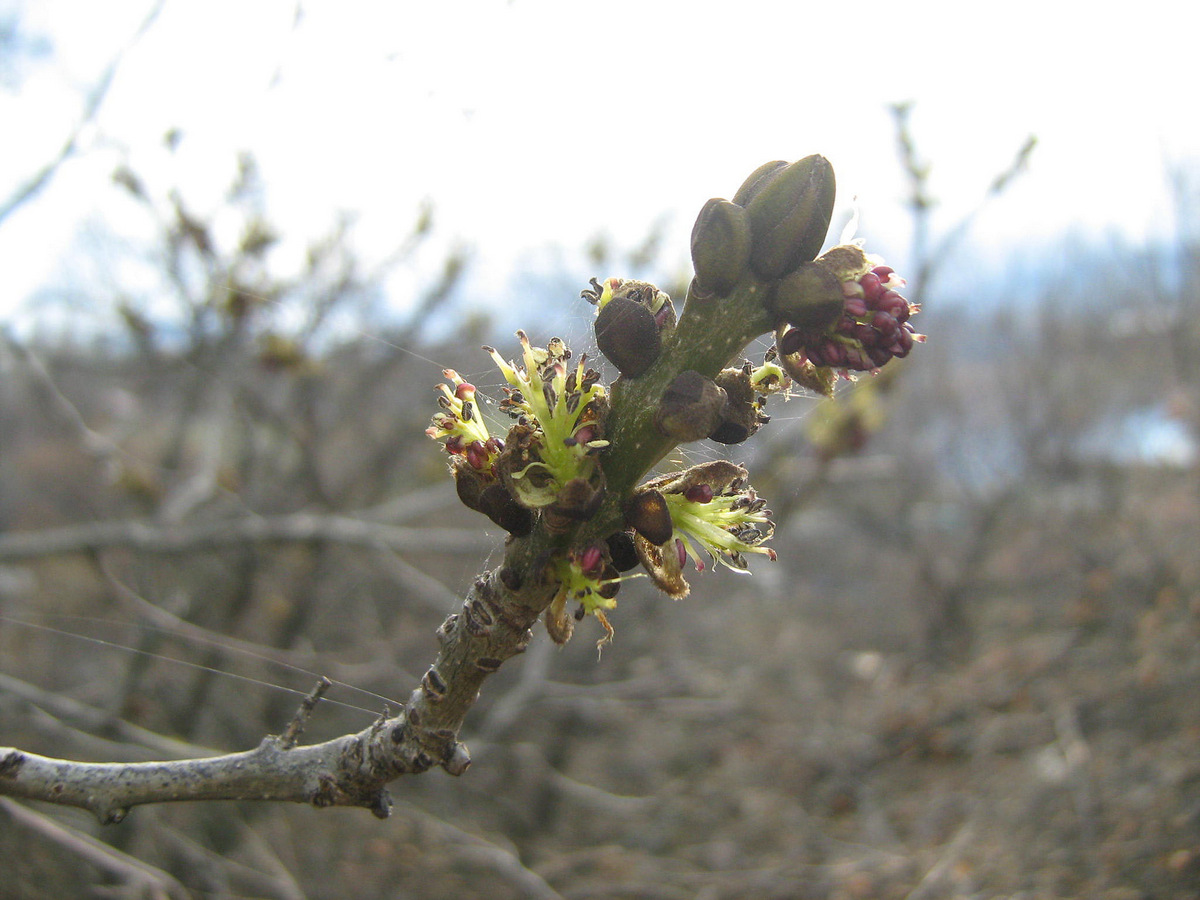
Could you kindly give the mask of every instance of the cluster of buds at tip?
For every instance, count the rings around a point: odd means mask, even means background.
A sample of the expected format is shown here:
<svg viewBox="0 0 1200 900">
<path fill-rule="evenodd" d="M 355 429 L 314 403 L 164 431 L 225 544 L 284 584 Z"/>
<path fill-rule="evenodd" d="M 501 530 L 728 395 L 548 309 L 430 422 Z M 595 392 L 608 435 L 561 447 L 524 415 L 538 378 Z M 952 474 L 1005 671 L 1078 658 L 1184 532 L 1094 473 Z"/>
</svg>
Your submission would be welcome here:
<svg viewBox="0 0 1200 900">
<path fill-rule="evenodd" d="M 800 383 L 830 394 L 834 374 L 877 370 L 894 358 L 904 358 L 924 336 L 915 332 L 908 319 L 920 310 L 898 292 L 906 282 L 878 258 L 867 255 L 858 245 L 850 244 L 833 248 L 818 259 L 801 267 L 777 286 L 772 306 L 782 319 L 776 331 L 776 345 L 782 365 Z"/>
<path fill-rule="evenodd" d="M 644 483 L 625 506 L 625 521 L 634 531 L 634 542 L 638 557 L 655 584 L 675 600 L 688 595 L 689 587 L 682 573 L 690 559 L 698 572 L 707 569 L 706 558 L 741 573 L 747 570 L 746 554 L 757 553 L 775 559 L 775 551 L 762 545 L 773 535 L 774 527 L 764 501 L 758 497 L 749 483 L 745 467 L 720 460 L 695 466 L 682 472 L 659 477 Z"/>
<path fill-rule="evenodd" d="M 816 256 L 824 242 L 832 214 L 836 188 L 832 165 L 821 155 L 813 155 L 791 163 L 775 160 L 757 168 L 729 201 L 715 197 L 703 206 L 692 231 L 691 247 L 695 276 L 689 295 L 695 298 L 725 296 L 741 280 L 750 275 L 762 282 L 774 282 Z"/>
<path fill-rule="evenodd" d="M 597 371 L 585 368 L 586 357 L 581 357 L 574 367 L 567 365 L 572 353 L 560 339 L 553 338 L 544 349 L 532 346 L 525 332 L 517 331 L 523 352 L 523 369 L 506 362 L 495 349 L 485 346 L 509 384 L 499 408 L 517 420 L 506 437 L 505 446 L 495 464 L 499 475 L 513 497 L 527 509 L 545 509 L 556 514 L 556 521 L 588 519 L 596 511 L 602 498 L 603 476 L 596 456 L 609 444 L 603 437 L 603 426 L 608 408 L 607 394 Z"/>
<path fill-rule="evenodd" d="M 595 332 L 598 348 L 623 376 L 634 378 L 646 372 L 659 356 L 663 342 L 672 332 L 676 323 L 675 311 L 669 295 L 647 282 L 610 278 L 601 283 L 594 278 L 590 281 L 592 288 L 581 292 L 580 296 L 597 306 Z"/>
<path fill-rule="evenodd" d="M 591 545 L 581 550 L 571 551 L 551 562 L 549 576 L 559 586 L 556 595 L 545 615 L 547 631 L 556 643 L 565 644 L 573 633 L 574 623 L 589 614 L 594 615 L 606 633 L 597 643 L 598 648 L 612 639 L 614 631 L 605 614 L 616 606 L 616 597 L 622 581 L 631 576 L 621 576 L 610 560 L 608 547 L 604 545 Z M 569 605 L 574 605 L 573 613 L 568 612 Z"/>
</svg>

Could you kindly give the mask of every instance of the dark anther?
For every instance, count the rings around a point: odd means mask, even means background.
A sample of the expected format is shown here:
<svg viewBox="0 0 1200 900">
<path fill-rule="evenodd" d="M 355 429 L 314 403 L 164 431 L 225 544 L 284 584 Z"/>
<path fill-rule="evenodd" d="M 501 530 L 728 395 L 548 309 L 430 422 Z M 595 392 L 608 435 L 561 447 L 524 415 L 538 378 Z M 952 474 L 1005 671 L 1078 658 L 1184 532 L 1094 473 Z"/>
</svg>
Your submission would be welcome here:
<svg viewBox="0 0 1200 900">
<path fill-rule="evenodd" d="M 606 599 L 611 599 L 617 595 L 621 587 L 621 583 L 618 577 L 620 573 L 610 562 L 605 568 L 603 574 L 604 582 L 598 591 L 599 595 Z"/>
<path fill-rule="evenodd" d="M 592 286 L 591 290 L 585 289 L 581 291 L 580 297 L 586 300 L 594 305 L 598 302 L 603 293 L 603 288 L 596 277 L 592 277 L 589 281 Z"/>
</svg>

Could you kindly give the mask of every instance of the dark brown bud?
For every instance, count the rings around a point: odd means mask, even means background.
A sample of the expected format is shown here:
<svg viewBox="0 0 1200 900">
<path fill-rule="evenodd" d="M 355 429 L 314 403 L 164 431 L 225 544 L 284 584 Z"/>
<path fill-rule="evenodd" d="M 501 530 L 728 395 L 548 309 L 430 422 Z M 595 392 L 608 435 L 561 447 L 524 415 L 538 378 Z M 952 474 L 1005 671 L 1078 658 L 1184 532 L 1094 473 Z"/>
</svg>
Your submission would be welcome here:
<svg viewBox="0 0 1200 900">
<path fill-rule="evenodd" d="M 485 485 L 485 481 L 482 473 L 456 458 L 451 463 L 455 482 L 456 492 L 461 502 L 470 509 L 480 511 L 480 495 Z"/>
<path fill-rule="evenodd" d="M 606 541 L 612 564 L 618 572 L 629 571 L 638 565 L 638 560 L 634 544 L 632 532 L 627 531 L 618 531 L 608 537 Z"/>
<path fill-rule="evenodd" d="M 517 502 L 500 482 L 494 482 L 480 492 L 478 509 L 496 524 L 511 534 L 520 537 L 529 535 L 533 527 L 533 515 L 531 511 Z"/>
<path fill-rule="evenodd" d="M 698 284 L 697 294 L 707 297 L 726 295 L 748 270 L 751 245 L 751 233 L 748 218 L 743 208 L 726 200 L 715 198 L 708 201 L 699 213 L 691 234 L 691 254 Z"/>
<path fill-rule="evenodd" d="M 663 394 L 655 419 L 656 426 L 661 433 L 680 442 L 700 440 L 709 435 L 718 423 L 720 412 L 726 398 L 724 392 L 711 380 L 692 370 L 688 370 L 679 374 Z"/>
<path fill-rule="evenodd" d="M 675 530 L 665 498 L 659 491 L 651 489 L 632 495 L 626 502 L 623 509 L 626 525 L 632 527 L 646 540 L 653 544 L 660 545 L 669 540 Z"/>
<path fill-rule="evenodd" d="M 781 320 L 805 331 L 821 332 L 838 320 L 844 310 L 844 297 L 840 280 L 825 266 L 817 262 L 807 262 L 779 281 L 771 298 L 771 307 Z"/>
<path fill-rule="evenodd" d="M 757 395 L 752 387 L 749 375 L 742 369 L 728 368 L 717 375 L 716 383 L 725 392 L 727 400 L 720 410 L 719 422 L 709 435 L 712 440 L 725 444 L 737 444 L 743 442 L 756 432 L 766 418 L 760 411 Z"/>
<path fill-rule="evenodd" d="M 646 306 L 625 297 L 614 297 L 600 310 L 595 323 L 595 332 L 598 347 L 608 360 L 624 375 L 632 378 L 643 374 L 657 359 L 661 350 L 660 330 L 654 314 Z"/>
<path fill-rule="evenodd" d="M 768 182 L 760 189 L 755 190 L 746 207 L 752 233 L 751 267 L 762 280 L 776 280 L 817 255 L 825 239 L 832 213 L 835 196 L 835 181 L 832 167 L 823 156 L 813 155 L 773 171 Z"/>
</svg>

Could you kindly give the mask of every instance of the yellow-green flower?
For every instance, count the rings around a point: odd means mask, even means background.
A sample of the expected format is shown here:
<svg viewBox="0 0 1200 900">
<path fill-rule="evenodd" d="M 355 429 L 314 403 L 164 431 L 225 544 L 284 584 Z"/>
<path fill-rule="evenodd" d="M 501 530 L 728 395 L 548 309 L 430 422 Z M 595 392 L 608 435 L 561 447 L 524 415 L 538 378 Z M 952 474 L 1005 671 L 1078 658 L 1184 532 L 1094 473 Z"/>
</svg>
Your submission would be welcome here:
<svg viewBox="0 0 1200 900">
<path fill-rule="evenodd" d="M 644 484 L 640 490 L 661 495 L 670 518 L 671 534 L 664 542 L 654 543 L 645 537 L 636 522 L 635 544 L 639 558 L 657 586 L 676 600 L 686 596 L 690 589 L 682 574 L 684 566 L 690 557 L 698 572 L 706 570 L 704 555 L 734 571 L 745 572 L 748 568 L 745 553 L 757 553 L 776 560 L 776 551 L 762 545 L 773 535 L 774 525 L 765 504 L 748 483 L 746 469 L 723 459 L 692 467 L 681 473 L 659 477 Z"/>
<path fill-rule="evenodd" d="M 442 411 L 434 415 L 425 433 L 435 440 L 443 442 L 449 454 L 463 457 L 472 468 L 490 477 L 495 477 L 494 467 L 497 456 L 503 449 L 503 442 L 491 436 L 480 414 L 476 400 L 476 388 L 452 369 L 443 369 L 443 376 L 450 381 L 450 385 L 444 383 L 437 385 L 442 395 L 437 399 Z"/>
<path fill-rule="evenodd" d="M 517 331 L 523 350 L 523 369 L 506 362 L 493 347 L 484 348 L 493 358 L 509 385 L 500 408 L 518 420 L 511 434 L 521 443 L 519 457 L 514 453 L 515 467 L 506 473 L 520 502 L 533 509 L 553 504 L 566 484 L 577 478 L 590 482 L 598 473 L 597 452 L 609 444 L 600 437 L 604 416 L 607 411 L 607 397 L 598 372 L 584 368 L 585 356 L 572 368 L 567 368 L 570 352 L 560 339 L 552 339 L 546 349 L 533 347 L 524 331 Z"/>
<path fill-rule="evenodd" d="M 578 620 L 589 614 L 595 616 L 606 633 L 597 643 L 598 648 L 611 641 L 614 631 L 604 612 L 616 607 L 616 596 L 621 582 L 637 575 L 621 576 L 611 564 L 602 545 L 593 545 L 579 551 L 572 551 L 554 560 L 551 575 L 559 585 L 558 591 L 546 614 L 547 630 L 556 642 L 565 643 L 570 637 L 573 630 L 572 618 L 567 612 L 568 604 L 576 604 L 573 619 Z"/>
</svg>

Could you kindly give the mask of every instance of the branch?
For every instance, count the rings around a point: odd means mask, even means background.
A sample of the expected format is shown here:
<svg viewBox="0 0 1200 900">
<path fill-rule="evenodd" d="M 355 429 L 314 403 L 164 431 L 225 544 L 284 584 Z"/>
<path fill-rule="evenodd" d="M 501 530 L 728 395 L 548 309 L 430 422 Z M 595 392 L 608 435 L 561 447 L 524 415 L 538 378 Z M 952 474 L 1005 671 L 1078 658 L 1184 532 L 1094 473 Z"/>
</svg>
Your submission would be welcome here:
<svg viewBox="0 0 1200 900">
<path fill-rule="evenodd" d="M 321 541 L 395 550 L 458 551 L 475 546 L 478 541 L 476 533 L 463 529 L 427 527 L 399 527 L 342 516 L 299 513 L 290 515 L 182 524 L 168 524 L 147 520 L 101 522 L 23 533 L 10 533 L 0 536 L 0 562 L 111 549 L 126 549 L 155 554 L 173 554 L 244 546 L 248 544 Z"/>
<path fill-rule="evenodd" d="M 471 757 L 457 736 L 488 675 L 527 648 L 539 615 L 558 644 L 569 640 L 575 621 L 592 613 L 611 638 L 608 618 L 624 572 L 640 563 L 657 586 L 676 599 L 688 594 L 684 562 L 748 569 L 745 554 L 775 555 L 763 545 L 774 529 L 743 468 L 721 459 L 641 482 L 678 444 L 709 438 L 728 445 L 743 442 L 768 420 L 761 412 L 768 395 L 796 384 L 831 395 L 834 381 L 855 371 L 874 372 L 921 340 L 906 322 L 916 308 L 897 292 L 904 280 L 853 244 L 834 248 L 818 258 L 834 203 L 832 166 L 820 156 L 771 162 L 754 172 L 730 201 L 712 199 L 701 211 L 691 238 L 696 274 L 679 317 L 669 297 L 651 284 L 611 278 L 583 294 L 597 306 L 596 343 L 621 374 L 610 390 L 555 337 L 541 349 L 520 331 L 523 367 L 487 348 L 509 385 L 499 408 L 517 420 L 503 441 L 490 435 L 476 412 L 475 388 L 450 369 L 428 434 L 447 450 L 459 500 L 508 530 L 502 565 L 476 578 L 461 607 L 437 629 L 440 651 L 401 711 L 359 732 L 307 747 L 295 741 L 325 686 L 319 684 L 282 737 L 268 736 L 252 751 L 208 758 L 131 764 L 70 762 L 0 747 L 0 793 L 87 808 L 105 822 L 119 821 L 137 804 L 185 800 L 250 799 L 361 806 L 382 817 L 389 813 L 388 782 L 438 766 L 454 776 L 466 772 Z M 113 523 L 0 539 L 0 560 L 121 545 L 156 553 L 265 540 L 322 538 L 376 545 L 390 541 L 425 550 L 461 541 L 461 533 L 442 528 L 398 529 L 334 517 L 293 516 L 179 527 L 145 523 Z M 740 356 L 754 339 L 774 330 L 775 342 L 758 368 Z"/>
<path fill-rule="evenodd" d="M 387 817 L 391 805 L 384 786 L 403 774 L 418 774 L 440 764 L 449 774 L 461 775 L 471 763 L 466 746 L 457 741 L 458 731 L 486 676 L 497 670 L 503 661 L 524 650 L 531 638 L 529 628 L 550 599 L 547 585 L 535 584 L 521 592 L 510 592 L 500 582 L 499 569 L 476 580 L 459 614 L 450 616 L 437 631 L 442 650 L 399 716 L 383 717 L 361 732 L 306 747 L 292 743 L 315 699 L 309 698 L 284 737 L 268 736 L 252 751 L 205 758 L 141 763 L 87 763 L 50 758 L 11 748 L 0 748 L 0 794 L 85 808 L 106 823 L 121 821 L 132 806 L 156 802 L 233 799 L 305 802 L 319 807 L 342 805 L 367 807 L 379 817 Z"/>
</svg>

